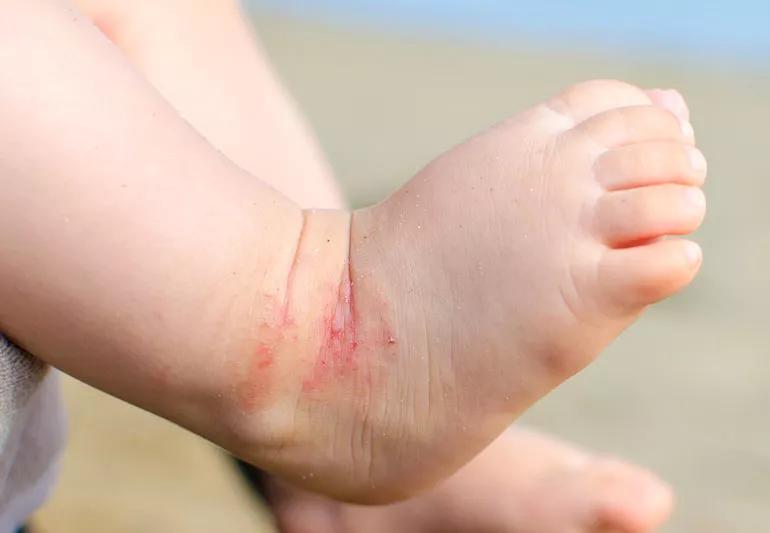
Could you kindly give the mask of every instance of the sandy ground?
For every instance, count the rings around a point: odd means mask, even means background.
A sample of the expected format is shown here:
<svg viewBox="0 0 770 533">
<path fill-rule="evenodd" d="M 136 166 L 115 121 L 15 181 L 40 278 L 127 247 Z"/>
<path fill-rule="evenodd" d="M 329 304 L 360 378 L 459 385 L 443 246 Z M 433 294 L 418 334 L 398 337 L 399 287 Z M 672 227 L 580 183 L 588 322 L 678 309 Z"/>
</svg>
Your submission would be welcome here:
<svg viewBox="0 0 770 533">
<path fill-rule="evenodd" d="M 688 96 L 701 146 L 710 159 L 710 214 L 699 238 L 705 249 L 705 266 L 697 284 L 684 294 L 652 310 L 595 364 L 537 405 L 524 421 L 589 446 L 653 467 L 674 485 L 680 497 L 677 512 L 666 533 L 754 533 L 766 530 L 770 515 L 770 364 L 766 307 L 770 296 L 770 258 L 768 194 L 770 190 L 770 74 L 716 64 L 695 66 L 670 61 L 663 64 L 541 52 L 521 47 L 519 53 L 325 28 L 261 17 L 257 24 L 286 81 L 308 114 L 353 200 L 358 204 L 379 199 L 437 153 L 483 127 L 580 79 L 615 76 L 649 86 L 678 87 Z M 72 415 L 72 436 L 58 493 L 36 519 L 40 532 L 65 533 L 160 531 L 269 531 L 216 449 L 160 420 L 68 380 L 65 388 Z"/>
</svg>

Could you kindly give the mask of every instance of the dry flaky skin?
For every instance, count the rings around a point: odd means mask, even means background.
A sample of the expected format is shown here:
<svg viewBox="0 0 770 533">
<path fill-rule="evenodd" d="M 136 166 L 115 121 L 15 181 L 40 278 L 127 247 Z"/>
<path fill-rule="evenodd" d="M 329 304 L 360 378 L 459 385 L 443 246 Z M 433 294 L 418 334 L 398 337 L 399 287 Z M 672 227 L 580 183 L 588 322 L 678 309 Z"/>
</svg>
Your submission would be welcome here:
<svg viewBox="0 0 770 533">
<path fill-rule="evenodd" d="M 348 259 L 350 215 L 341 211 L 310 211 L 305 213 L 305 223 L 288 279 L 290 283 L 285 304 L 265 322 L 257 324 L 255 363 L 251 364 L 249 390 L 259 390 L 259 404 L 248 394 L 234 423 L 235 435 L 248 437 L 242 447 L 246 458 L 260 464 L 275 464 L 276 468 L 311 486 L 319 483 L 323 491 L 336 485 L 335 493 L 352 498 L 359 483 L 369 484 L 370 428 L 367 424 L 372 399 L 381 402 L 389 394 L 386 381 L 397 366 L 398 341 L 389 324 L 391 320 L 387 300 Z M 265 440 L 264 433 L 275 435 L 275 441 Z M 291 427 L 284 427 L 290 416 Z M 253 447 L 254 442 L 260 442 L 262 447 Z"/>
<path fill-rule="evenodd" d="M 343 498 L 380 502 L 406 496 L 449 474 L 485 446 L 527 406 L 586 364 L 648 304 L 685 286 L 697 271 L 701 256 L 692 243 L 655 238 L 692 231 L 703 217 L 702 169 L 680 165 L 693 153 L 691 131 L 637 88 L 618 82 L 599 81 L 575 86 L 555 98 L 501 124 L 440 157 L 385 202 L 363 211 L 304 211 L 233 165 L 188 126 L 86 19 L 54 0 L 8 1 L 0 25 L 0 72 L 12 73 L 12 83 L 0 84 L 0 169 L 4 193 L 0 198 L 0 326 L 22 345 L 49 362 L 95 386 L 170 419 L 299 484 Z M 657 160 L 655 173 L 642 165 Z"/>
</svg>

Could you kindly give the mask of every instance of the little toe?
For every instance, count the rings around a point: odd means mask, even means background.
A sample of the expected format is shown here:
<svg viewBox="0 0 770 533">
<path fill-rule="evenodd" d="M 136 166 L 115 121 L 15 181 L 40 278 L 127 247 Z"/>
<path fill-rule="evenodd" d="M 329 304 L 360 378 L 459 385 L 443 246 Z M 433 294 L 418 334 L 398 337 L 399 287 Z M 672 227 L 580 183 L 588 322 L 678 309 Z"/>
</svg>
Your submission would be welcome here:
<svg viewBox="0 0 770 533">
<path fill-rule="evenodd" d="M 575 123 L 579 123 L 594 115 L 614 108 L 644 105 L 650 105 L 652 102 L 649 95 L 641 89 L 631 84 L 615 80 L 592 80 L 573 85 L 547 103 L 548 107 L 561 114 L 570 117 Z"/>
<path fill-rule="evenodd" d="M 593 116 L 579 124 L 571 131 L 576 134 L 586 136 L 603 147 L 614 148 L 630 144 L 654 141 L 670 141 L 686 143 L 690 145 L 694 144 L 694 134 L 692 126 L 687 122 L 682 121 L 670 111 L 653 105 L 644 105 L 612 109 Z"/>
<path fill-rule="evenodd" d="M 699 186 L 704 183 L 707 171 L 707 163 L 703 154 L 694 146 L 672 141 L 652 141 L 623 146 L 608 151 L 598 158 L 595 167 L 596 179 L 608 190 L 618 190 L 667 183 L 677 183 L 682 185 Z"/>
<path fill-rule="evenodd" d="M 670 111 L 677 115 L 681 119 L 688 122 L 690 118 L 689 108 L 683 96 L 678 91 L 671 89 L 654 89 L 646 91 L 646 93 L 654 104 Z"/>
<path fill-rule="evenodd" d="M 705 196 L 699 188 L 672 184 L 666 184 L 605 193 L 597 202 L 596 213 L 597 232 L 609 246 L 623 247 L 667 235 L 684 235 L 696 230 L 704 218 L 706 203 Z"/>
<path fill-rule="evenodd" d="M 674 294 L 689 284 L 696 274 L 702 261 L 702 254 L 699 246 L 695 242 L 679 239 L 666 239 L 635 247 L 608 250 L 600 261 L 597 274 L 597 280 L 608 306 L 623 312 L 628 312 L 639 309 Z"/>
</svg>

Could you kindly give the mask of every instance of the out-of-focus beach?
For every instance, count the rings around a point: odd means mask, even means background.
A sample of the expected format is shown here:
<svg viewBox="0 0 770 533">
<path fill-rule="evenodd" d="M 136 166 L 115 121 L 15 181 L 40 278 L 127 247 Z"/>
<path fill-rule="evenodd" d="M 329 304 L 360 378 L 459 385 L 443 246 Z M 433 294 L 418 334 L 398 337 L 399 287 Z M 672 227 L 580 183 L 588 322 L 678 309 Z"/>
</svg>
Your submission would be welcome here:
<svg viewBox="0 0 770 533">
<path fill-rule="evenodd" d="M 579 80 L 601 77 L 619 78 L 650 87 L 678 87 L 688 98 L 699 143 L 710 162 L 708 217 L 697 238 L 704 248 L 705 262 L 699 280 L 683 294 L 651 310 L 588 369 L 548 396 L 525 416 L 523 422 L 585 445 L 651 467 L 676 488 L 679 503 L 667 533 L 756 533 L 767 530 L 770 519 L 770 337 L 768 310 L 770 291 L 770 69 L 651 60 L 625 60 L 590 54 L 505 50 L 441 40 L 407 38 L 364 30 L 349 30 L 273 17 L 260 17 L 257 27 L 280 72 L 310 120 L 355 205 L 379 200 L 437 154 L 479 130 Z M 172 425 L 67 379 L 64 386 L 71 415 L 71 436 L 57 493 L 34 520 L 36 533 L 272 531 L 218 450 Z"/>
</svg>

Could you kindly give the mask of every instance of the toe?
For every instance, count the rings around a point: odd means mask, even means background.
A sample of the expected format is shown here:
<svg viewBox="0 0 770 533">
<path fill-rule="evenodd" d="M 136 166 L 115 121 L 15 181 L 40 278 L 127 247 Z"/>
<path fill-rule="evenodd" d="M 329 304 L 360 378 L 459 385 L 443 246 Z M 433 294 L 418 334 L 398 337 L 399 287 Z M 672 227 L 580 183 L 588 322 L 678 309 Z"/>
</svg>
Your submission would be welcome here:
<svg viewBox="0 0 770 533">
<path fill-rule="evenodd" d="M 592 479 L 594 504 L 592 522 L 599 527 L 599 531 L 621 531 L 631 533 L 648 533 L 660 527 L 669 517 L 673 507 L 673 493 L 669 487 L 649 472 L 616 460 L 601 460 L 592 469 Z"/>
<path fill-rule="evenodd" d="M 691 125 L 687 122 L 682 121 L 670 111 L 653 105 L 646 105 L 612 109 L 594 116 L 577 125 L 572 131 L 578 135 L 585 136 L 602 146 L 610 149 L 630 144 L 654 141 L 670 141 L 686 143 L 690 145 L 694 144 L 694 133 Z"/>
<path fill-rule="evenodd" d="M 597 161 L 595 167 L 596 179 L 608 190 L 618 190 L 667 183 L 677 183 L 683 185 L 699 186 L 704 183 L 707 171 L 706 159 L 698 149 L 686 144 L 669 141 L 653 141 L 624 146 L 605 152 Z"/>
<path fill-rule="evenodd" d="M 597 281 L 603 292 L 607 305 L 623 312 L 627 312 L 653 303 L 669 296 L 682 289 L 691 282 L 698 270 L 702 260 L 702 254 L 698 245 L 693 242 L 679 239 L 662 240 L 636 247 L 608 250 L 598 265 Z"/>
<path fill-rule="evenodd" d="M 608 245 L 622 247 L 668 235 L 683 235 L 694 231 L 701 223 L 705 214 L 706 199 L 700 188 L 671 184 L 666 184 L 605 193 L 599 199 L 596 206 L 596 231 Z"/>
<path fill-rule="evenodd" d="M 645 92 L 654 104 L 670 111 L 676 115 L 681 119 L 685 121 L 689 121 L 690 115 L 689 108 L 683 96 L 678 91 L 671 89 L 666 90 L 658 89 L 653 89 Z"/>
<path fill-rule="evenodd" d="M 571 86 L 559 95 L 551 99 L 547 104 L 553 110 L 572 119 L 575 123 L 579 123 L 594 115 L 613 108 L 643 105 L 650 105 L 652 101 L 646 92 L 636 86 L 616 80 L 593 80 Z"/>
</svg>

